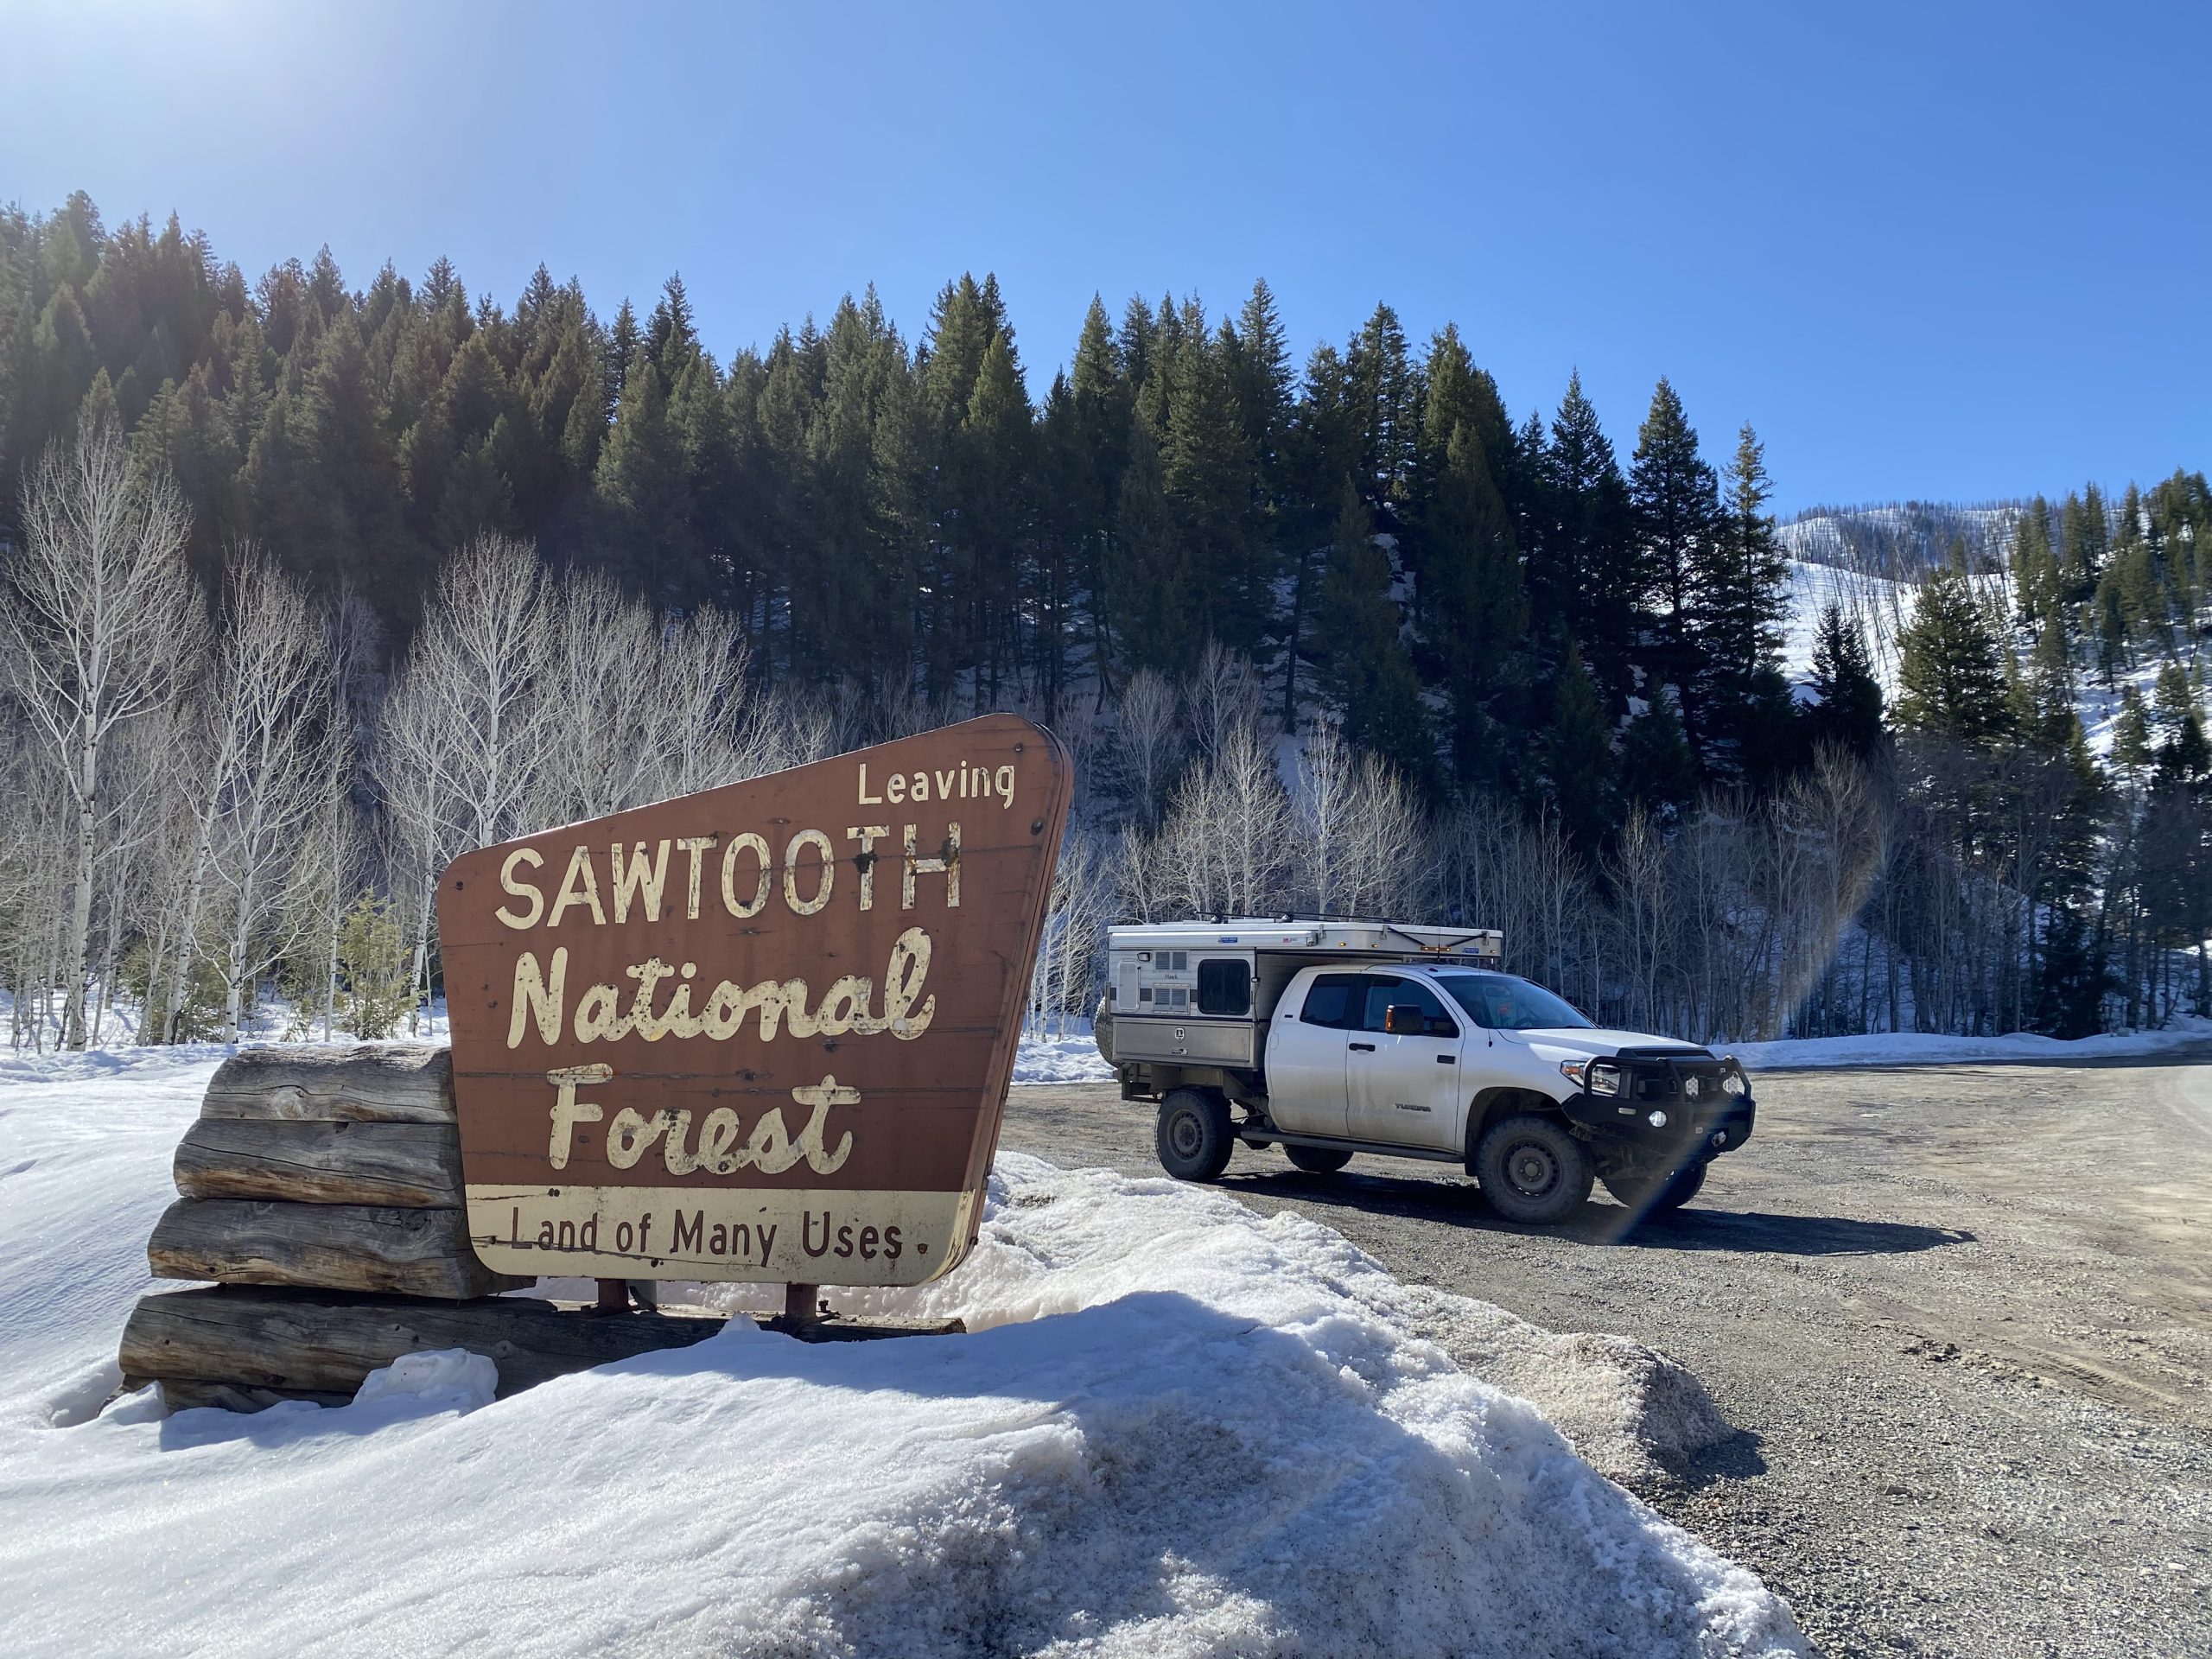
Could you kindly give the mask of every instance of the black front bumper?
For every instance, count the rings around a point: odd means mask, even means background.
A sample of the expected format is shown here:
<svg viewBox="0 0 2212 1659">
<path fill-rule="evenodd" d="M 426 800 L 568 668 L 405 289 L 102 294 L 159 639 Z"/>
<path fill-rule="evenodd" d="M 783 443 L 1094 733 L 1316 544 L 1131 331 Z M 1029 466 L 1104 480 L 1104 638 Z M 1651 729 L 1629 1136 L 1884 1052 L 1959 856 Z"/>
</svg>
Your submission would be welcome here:
<svg viewBox="0 0 2212 1659">
<path fill-rule="evenodd" d="M 1653 1154 L 1697 1152 L 1705 1156 L 1736 1150 L 1750 1139 L 1755 1124 L 1756 1103 L 1749 1094 L 1727 1098 L 1725 1105 L 1698 1109 L 1623 1103 L 1616 1096 L 1597 1096 L 1584 1092 L 1560 1103 L 1567 1118 L 1598 1138 L 1649 1150 Z M 1665 1110 L 1668 1121 L 1662 1128 L 1650 1126 L 1647 1115 L 1653 1109 Z"/>
</svg>

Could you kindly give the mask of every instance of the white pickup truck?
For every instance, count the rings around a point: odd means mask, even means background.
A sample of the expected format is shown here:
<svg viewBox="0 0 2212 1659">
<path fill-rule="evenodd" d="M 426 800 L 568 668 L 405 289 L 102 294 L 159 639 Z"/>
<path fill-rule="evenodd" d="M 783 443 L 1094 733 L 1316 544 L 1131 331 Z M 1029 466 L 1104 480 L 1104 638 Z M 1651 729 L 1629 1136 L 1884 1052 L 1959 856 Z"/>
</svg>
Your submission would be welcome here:
<svg viewBox="0 0 2212 1659">
<path fill-rule="evenodd" d="M 1211 1180 L 1224 1171 L 1235 1145 L 1279 1146 L 1300 1170 L 1327 1174 L 1362 1153 L 1462 1163 L 1500 1215 L 1526 1224 L 1557 1223 L 1580 1208 L 1596 1179 L 1640 1215 L 1681 1206 L 1699 1192 L 1712 1159 L 1745 1143 L 1756 1115 L 1748 1076 L 1734 1059 L 1681 1040 L 1595 1027 L 1559 996 L 1499 969 L 1503 940 L 1496 931 L 1364 922 L 1272 920 L 1141 925 L 1111 929 L 1108 987 L 1096 1024 L 1098 1047 L 1116 1071 L 1123 1098 L 1158 1101 L 1155 1147 L 1163 1167 L 1181 1179 Z"/>
</svg>

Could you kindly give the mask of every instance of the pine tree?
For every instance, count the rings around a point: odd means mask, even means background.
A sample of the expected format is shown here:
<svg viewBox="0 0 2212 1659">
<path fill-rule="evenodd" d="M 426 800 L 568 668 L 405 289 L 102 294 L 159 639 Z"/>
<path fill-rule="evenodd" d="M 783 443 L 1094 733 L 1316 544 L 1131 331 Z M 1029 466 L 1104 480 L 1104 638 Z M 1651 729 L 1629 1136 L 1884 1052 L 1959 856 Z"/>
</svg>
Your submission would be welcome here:
<svg viewBox="0 0 2212 1659">
<path fill-rule="evenodd" d="M 1270 599 L 1266 566 L 1255 554 L 1253 530 L 1256 469 L 1223 351 L 1199 334 L 1185 339 L 1179 352 L 1175 378 L 1179 386 L 1162 454 L 1163 470 L 1180 535 L 1205 599 L 1206 632 L 1245 657 L 1260 655 L 1269 620 Z"/>
<path fill-rule="evenodd" d="M 1594 407 L 1585 395 L 1575 374 L 1553 423 L 1544 457 L 1543 523 L 1534 548 L 1526 548 L 1531 601 L 1539 621 L 1583 645 L 1587 673 L 1597 677 L 1609 707 L 1619 707 L 1629 692 L 1637 629 L 1637 587 L 1631 517 L 1626 486 Z"/>
<path fill-rule="evenodd" d="M 2111 753 L 2113 768 L 2131 785 L 2139 785 L 2147 775 L 2154 760 L 2151 727 L 2140 695 L 2133 684 L 2122 689 L 2120 710 L 2115 719 Z"/>
<path fill-rule="evenodd" d="M 1883 740 L 1884 697 L 1860 629 L 1844 617 L 1840 606 L 1832 602 L 1824 608 L 1816 626 L 1810 682 L 1817 699 L 1805 710 L 1812 745 L 1829 745 L 1863 760 L 1878 753 Z"/>
<path fill-rule="evenodd" d="M 2187 673 L 2177 662 L 2169 660 L 2160 670 L 2153 695 L 2152 726 L 2157 735 L 2156 760 L 2158 779 L 2161 783 L 2193 785 L 2202 782 L 2212 769 L 2212 746 L 2209 746 L 2200 710 Z"/>
<path fill-rule="evenodd" d="M 1716 733 L 1736 735 L 1739 747 L 1750 746 L 1753 705 L 1764 696 L 1771 702 L 1771 686 L 1762 690 L 1758 677 L 1779 656 L 1782 623 L 1787 613 L 1787 560 L 1772 518 L 1764 510 L 1771 492 L 1760 442 L 1748 423 L 1739 429 L 1738 442 L 1725 480 L 1725 509 L 1718 533 L 1694 561 L 1695 635 Z M 1770 718 L 1764 720 L 1770 736 L 1779 733 Z"/>
<path fill-rule="evenodd" d="M 2069 601 L 2076 604 L 2088 600 L 2095 590 L 2106 566 L 2108 535 L 2102 495 L 2093 483 L 2080 495 L 2069 494 L 2061 510 L 2059 557 Z"/>
<path fill-rule="evenodd" d="M 1587 857 L 1596 855 L 1614 822 L 1614 760 L 1610 722 L 1606 720 L 1598 689 L 1586 669 L 1579 646 L 1569 644 L 1551 689 L 1551 713 L 1540 745 L 1547 795 L 1569 838 Z"/>
<path fill-rule="evenodd" d="M 607 390 L 607 419 L 613 418 L 627 387 L 627 375 L 639 353 L 640 336 L 632 306 L 626 296 L 620 306 L 606 346 L 604 378 Z"/>
<path fill-rule="evenodd" d="M 689 565 L 689 495 L 679 453 L 669 432 L 667 388 L 639 346 L 630 364 L 615 421 L 601 448 L 594 486 L 600 526 L 593 545 L 597 560 L 626 585 L 664 605 L 677 598 L 672 573 Z"/>
<path fill-rule="evenodd" d="M 1514 696 L 1530 673 L 1526 653 L 1529 611 L 1505 509 L 1492 479 L 1480 438 L 1471 423 L 1454 423 L 1433 481 L 1427 483 L 1419 537 L 1421 610 L 1440 680 L 1449 698 L 1452 768 L 1462 785 L 1502 779 L 1512 770 L 1511 745 L 1503 728 Z"/>
<path fill-rule="evenodd" d="M 1147 423 L 1140 418 L 1132 428 L 1128 461 L 1118 492 L 1114 536 L 1107 564 L 1109 604 L 1123 663 L 1131 670 L 1150 667 L 1173 679 L 1185 673 L 1202 644 L 1198 625 L 1201 611 L 1188 556 L 1177 531 L 1160 466 L 1158 446 Z"/>
<path fill-rule="evenodd" d="M 1419 420 L 1419 385 L 1409 360 L 1406 340 L 1395 311 L 1380 304 L 1352 340 L 1346 353 L 1347 387 L 1362 494 L 1376 512 L 1391 512 L 1402 502 L 1413 472 Z"/>
<path fill-rule="evenodd" d="M 1648 700 L 1644 708 L 1631 717 L 1624 731 L 1620 764 L 1622 788 L 1629 798 L 1642 804 L 1655 821 L 1665 825 L 1676 822 L 1696 800 L 1700 781 L 1698 760 L 1667 687 L 1647 682 Z"/>
<path fill-rule="evenodd" d="M 1894 715 L 1904 728 L 1950 740 L 1969 748 L 1986 745 L 2005 730 L 2007 722 L 2006 680 L 1998 645 L 1983 610 L 1961 573 L 1946 567 L 1922 585 L 1912 618 L 1899 633 L 1899 696 Z"/>
<path fill-rule="evenodd" d="M 1699 452 L 1698 439 L 1672 386 L 1664 378 L 1658 382 L 1640 432 L 1629 480 L 1639 598 L 1656 613 L 1659 642 L 1645 660 L 1649 677 L 1674 684 L 1683 692 L 1682 723 L 1695 745 L 1705 734 L 1700 715 L 1712 677 L 1703 671 L 1707 633 L 1715 620 L 1708 590 L 1720 567 L 1721 511 L 1717 474 Z"/>
<path fill-rule="evenodd" d="M 2044 498 L 2038 495 L 2022 514 L 2016 525 L 2011 563 L 2016 617 L 2021 625 L 2040 630 L 2056 626 L 2063 631 L 2065 611 L 2063 578 L 2050 538 L 2049 506 Z"/>
<path fill-rule="evenodd" d="M 1355 484 L 1348 480 L 1342 492 L 1323 598 L 1330 620 L 1327 683 L 1342 715 L 1344 735 L 1353 743 L 1380 753 L 1417 785 L 1433 788 L 1435 769 L 1434 747 L 1421 696 L 1421 685 L 1402 639 L 1401 610 L 1390 594 L 1392 574 L 1389 557 L 1376 543 L 1369 509 Z"/>
</svg>

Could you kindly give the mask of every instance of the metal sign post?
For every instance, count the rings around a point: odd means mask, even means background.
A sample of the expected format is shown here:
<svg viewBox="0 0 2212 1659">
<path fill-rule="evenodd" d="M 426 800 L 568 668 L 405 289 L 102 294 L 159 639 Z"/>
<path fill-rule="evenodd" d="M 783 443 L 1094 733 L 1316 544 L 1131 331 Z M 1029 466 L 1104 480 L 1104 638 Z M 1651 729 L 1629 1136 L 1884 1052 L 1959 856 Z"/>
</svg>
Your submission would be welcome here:
<svg viewBox="0 0 2212 1659">
<path fill-rule="evenodd" d="M 1049 732 L 1020 717 L 998 714 L 785 772 L 473 851 L 448 868 L 437 893 L 469 1236 L 486 1267 L 511 1274 L 877 1286 L 919 1284 L 955 1267 L 973 1243 L 1072 785 L 1067 752 Z"/>
</svg>

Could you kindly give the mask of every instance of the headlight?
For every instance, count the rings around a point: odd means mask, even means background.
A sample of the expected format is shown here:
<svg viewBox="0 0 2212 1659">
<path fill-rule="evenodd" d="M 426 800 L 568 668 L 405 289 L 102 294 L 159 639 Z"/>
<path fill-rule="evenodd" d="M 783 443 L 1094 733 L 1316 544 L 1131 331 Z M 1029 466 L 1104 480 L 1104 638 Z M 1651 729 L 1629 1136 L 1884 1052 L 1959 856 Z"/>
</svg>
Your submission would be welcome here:
<svg viewBox="0 0 2212 1659">
<path fill-rule="evenodd" d="M 1669 1121 L 1667 1114 L 1662 1109 L 1654 1109 L 1647 1115 L 1647 1122 L 1654 1129 L 1663 1128 Z"/>
<path fill-rule="evenodd" d="M 1586 1058 L 1560 1062 L 1561 1074 L 1593 1094 L 1615 1096 L 1619 1093 L 1621 1077 L 1618 1067 L 1598 1060 Z"/>
<path fill-rule="evenodd" d="M 1739 1065 L 1731 1059 L 1721 1078 L 1721 1089 L 1728 1095 L 1739 1096 L 1748 1092 L 1748 1079 Z"/>
</svg>

